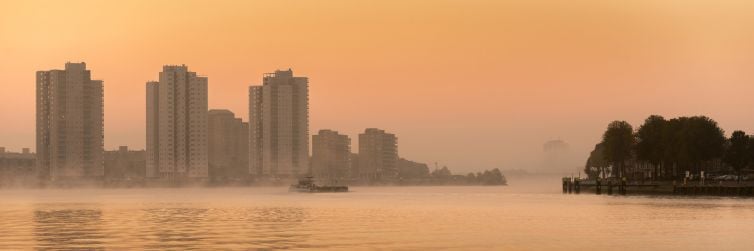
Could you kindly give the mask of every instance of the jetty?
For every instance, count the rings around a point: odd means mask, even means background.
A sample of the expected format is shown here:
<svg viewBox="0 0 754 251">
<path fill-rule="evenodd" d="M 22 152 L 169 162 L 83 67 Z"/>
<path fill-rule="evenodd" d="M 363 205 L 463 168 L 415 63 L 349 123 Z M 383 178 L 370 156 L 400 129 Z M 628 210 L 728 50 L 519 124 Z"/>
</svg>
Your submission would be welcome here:
<svg viewBox="0 0 754 251">
<path fill-rule="evenodd" d="M 562 180 L 562 189 L 564 194 L 578 194 L 583 192 L 596 194 L 619 195 L 667 195 L 690 196 L 731 196 L 754 197 L 754 185 L 749 183 L 743 184 L 724 184 L 720 183 L 714 184 L 680 184 L 671 181 L 655 182 L 645 182 L 629 181 L 625 179 L 582 179 L 571 177 L 564 177 Z"/>
</svg>

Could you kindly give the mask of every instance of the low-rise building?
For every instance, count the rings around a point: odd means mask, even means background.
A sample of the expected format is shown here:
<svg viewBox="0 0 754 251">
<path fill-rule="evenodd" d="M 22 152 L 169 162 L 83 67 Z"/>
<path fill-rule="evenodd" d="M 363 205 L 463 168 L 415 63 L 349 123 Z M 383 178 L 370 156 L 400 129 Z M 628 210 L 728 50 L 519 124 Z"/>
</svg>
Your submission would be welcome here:
<svg viewBox="0 0 754 251">
<path fill-rule="evenodd" d="M 36 175 L 35 168 L 36 158 L 35 154 L 30 152 L 29 148 L 23 148 L 22 152 L 8 152 L 4 147 L 0 147 L 0 186 L 27 185 L 31 185 L 35 183 L 36 179 Z"/>
<path fill-rule="evenodd" d="M 371 181 L 387 181 L 396 179 L 398 174 L 397 165 L 398 160 L 397 139 L 395 135 L 376 128 L 367 128 L 364 133 L 359 135 L 359 161 L 357 173 L 359 179 Z"/>
<path fill-rule="evenodd" d="M 401 179 L 407 180 L 420 179 L 424 179 L 429 178 L 430 174 L 429 168 L 427 164 L 413 161 L 402 158 L 400 158 L 397 163 L 398 175 Z"/>
<path fill-rule="evenodd" d="M 120 146 L 118 150 L 109 151 L 105 151 L 105 179 L 109 181 L 139 181 L 145 179 L 146 175 L 146 154 L 145 150 L 129 150 L 127 146 Z"/>
<path fill-rule="evenodd" d="M 228 110 L 218 109 L 208 110 L 208 144 L 209 176 L 211 180 L 217 181 L 242 179 L 249 176 L 248 168 L 249 154 L 248 146 L 249 144 L 249 124 L 235 117 L 234 113 Z"/>
<path fill-rule="evenodd" d="M 320 130 L 318 134 L 312 136 L 312 160 L 311 158 L 312 173 L 317 179 L 326 180 L 342 180 L 350 177 L 351 154 L 350 139 L 347 135 L 340 134 L 336 131 L 330 130 Z"/>
</svg>

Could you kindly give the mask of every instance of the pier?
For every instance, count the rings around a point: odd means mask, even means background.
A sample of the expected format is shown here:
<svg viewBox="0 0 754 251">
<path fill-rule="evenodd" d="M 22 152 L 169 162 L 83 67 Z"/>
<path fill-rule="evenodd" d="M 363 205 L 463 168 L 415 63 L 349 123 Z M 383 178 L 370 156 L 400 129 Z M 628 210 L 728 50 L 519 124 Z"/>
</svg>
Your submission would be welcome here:
<svg viewBox="0 0 754 251">
<path fill-rule="evenodd" d="M 754 196 L 754 186 L 728 186 L 712 185 L 710 186 L 674 186 L 672 194 L 677 195 L 695 195 L 718 196 Z"/>
<path fill-rule="evenodd" d="M 577 178 L 565 177 L 562 180 L 562 188 L 564 194 L 580 194 L 582 191 L 591 193 L 613 195 L 613 194 L 624 195 L 632 194 L 641 195 L 653 194 L 658 195 L 698 196 L 744 196 L 742 197 L 754 196 L 754 185 L 748 184 L 733 184 L 687 185 L 676 185 L 675 182 L 670 183 L 666 182 L 651 182 L 647 183 L 631 182 L 624 180 L 611 179 L 601 180 L 582 180 Z"/>
</svg>

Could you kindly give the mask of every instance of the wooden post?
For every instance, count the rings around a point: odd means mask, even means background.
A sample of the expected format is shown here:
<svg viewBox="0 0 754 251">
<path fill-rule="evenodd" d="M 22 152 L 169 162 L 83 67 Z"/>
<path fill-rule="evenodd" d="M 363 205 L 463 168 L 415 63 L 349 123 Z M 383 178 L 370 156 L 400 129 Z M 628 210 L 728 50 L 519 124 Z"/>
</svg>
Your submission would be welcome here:
<svg viewBox="0 0 754 251">
<path fill-rule="evenodd" d="M 613 191 L 613 189 L 612 180 L 608 180 L 608 188 L 607 193 L 608 191 L 608 195 L 612 195 Z"/>
<path fill-rule="evenodd" d="M 677 181 L 673 180 L 672 187 L 673 191 L 672 189 L 672 194 L 675 194 L 673 195 L 677 194 L 677 189 L 676 182 Z"/>
<path fill-rule="evenodd" d="M 599 194 L 597 195 L 601 194 L 601 182 L 599 178 L 597 178 L 596 181 L 596 194 Z"/>
</svg>

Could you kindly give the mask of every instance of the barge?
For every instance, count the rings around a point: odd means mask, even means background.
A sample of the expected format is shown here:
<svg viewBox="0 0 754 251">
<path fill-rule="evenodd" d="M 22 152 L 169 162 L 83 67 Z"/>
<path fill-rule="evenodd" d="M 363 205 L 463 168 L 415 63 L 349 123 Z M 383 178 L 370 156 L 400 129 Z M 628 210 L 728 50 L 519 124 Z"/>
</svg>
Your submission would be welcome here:
<svg viewBox="0 0 754 251">
<path fill-rule="evenodd" d="M 314 178 L 310 176 L 299 180 L 297 184 L 292 184 L 289 188 L 289 192 L 304 192 L 311 193 L 332 192 L 348 192 L 348 186 L 319 186 L 314 183 Z"/>
</svg>

